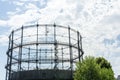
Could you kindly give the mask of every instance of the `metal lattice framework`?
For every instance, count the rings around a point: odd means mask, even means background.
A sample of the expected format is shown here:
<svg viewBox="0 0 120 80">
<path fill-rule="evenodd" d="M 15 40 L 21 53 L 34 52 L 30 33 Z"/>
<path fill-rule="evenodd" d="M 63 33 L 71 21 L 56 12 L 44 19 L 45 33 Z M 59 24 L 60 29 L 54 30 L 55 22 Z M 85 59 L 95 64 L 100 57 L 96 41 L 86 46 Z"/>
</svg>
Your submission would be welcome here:
<svg viewBox="0 0 120 80">
<path fill-rule="evenodd" d="M 22 26 L 22 27 L 11 32 L 10 36 L 9 37 L 9 44 L 7 54 L 8 58 L 7 56 L 6 74 L 6 80 L 15 80 L 15 79 L 20 80 L 20 76 L 21 74 L 20 72 L 26 71 L 30 71 L 34 70 L 38 71 L 43 70 L 54 70 L 54 79 L 58 78 L 59 73 L 57 73 L 57 71 L 64 70 L 69 70 L 71 78 L 73 77 L 73 72 L 75 68 L 75 64 L 76 62 L 81 60 L 83 55 L 82 46 L 82 38 L 79 32 L 75 30 L 70 28 L 69 26 L 67 27 L 54 24 L 35 24 L 37 25 Z M 12 75 L 16 72 L 17 76 Z M 16 78 L 14 79 L 14 77 L 18 77 Z M 24 79 L 22 80 L 27 80 L 25 79 Z"/>
</svg>

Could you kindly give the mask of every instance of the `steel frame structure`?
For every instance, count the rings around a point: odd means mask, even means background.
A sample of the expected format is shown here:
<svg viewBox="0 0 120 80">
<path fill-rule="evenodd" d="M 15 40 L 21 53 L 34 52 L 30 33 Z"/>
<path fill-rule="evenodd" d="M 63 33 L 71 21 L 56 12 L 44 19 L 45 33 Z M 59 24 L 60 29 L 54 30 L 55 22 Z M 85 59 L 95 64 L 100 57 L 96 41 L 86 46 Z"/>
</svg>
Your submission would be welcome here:
<svg viewBox="0 0 120 80">
<path fill-rule="evenodd" d="M 12 31 L 10 35 L 9 36 L 9 44 L 7 53 L 7 57 L 6 74 L 6 80 L 13 80 L 13 73 L 18 72 L 34 70 L 44 70 L 48 69 L 50 70 L 54 70 L 54 78 L 55 80 L 58 79 L 58 76 L 56 75 L 60 74 L 56 72 L 59 70 L 69 70 L 71 73 L 71 80 L 73 77 L 73 73 L 75 69 L 75 64 L 76 62 L 81 60 L 84 53 L 83 54 L 82 45 L 82 38 L 79 32 L 73 29 L 68 26 L 68 27 L 63 26 L 54 24 L 35 24 L 37 25 L 33 25 L 23 26 L 20 28 Z M 19 73 L 18 78 L 21 73 Z"/>
</svg>

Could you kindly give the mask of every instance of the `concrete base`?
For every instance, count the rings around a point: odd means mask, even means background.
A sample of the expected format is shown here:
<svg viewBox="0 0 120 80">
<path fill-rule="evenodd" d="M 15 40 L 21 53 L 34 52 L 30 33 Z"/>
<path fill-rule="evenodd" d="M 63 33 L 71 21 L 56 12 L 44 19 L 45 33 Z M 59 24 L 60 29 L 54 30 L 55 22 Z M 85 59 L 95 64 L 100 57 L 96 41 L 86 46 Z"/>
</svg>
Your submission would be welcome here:
<svg viewBox="0 0 120 80">
<path fill-rule="evenodd" d="M 72 78 L 71 71 L 69 70 L 56 70 L 58 71 L 52 70 L 28 70 L 30 71 L 26 71 L 14 72 L 12 75 L 11 80 L 74 80 Z"/>
</svg>

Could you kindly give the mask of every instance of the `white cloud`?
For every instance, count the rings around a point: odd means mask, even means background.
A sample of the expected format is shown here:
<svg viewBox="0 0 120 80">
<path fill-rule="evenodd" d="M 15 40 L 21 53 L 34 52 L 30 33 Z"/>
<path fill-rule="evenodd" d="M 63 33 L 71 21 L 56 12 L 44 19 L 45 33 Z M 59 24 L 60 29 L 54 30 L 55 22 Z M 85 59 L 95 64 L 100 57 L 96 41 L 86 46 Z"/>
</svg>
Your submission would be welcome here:
<svg viewBox="0 0 120 80">
<path fill-rule="evenodd" d="M 31 3 L 28 4 L 24 6 L 26 7 L 24 8 L 29 9 L 34 9 L 32 10 L 36 9 L 34 10 L 38 9 L 36 10 L 40 9 L 35 5 Z"/>
<path fill-rule="evenodd" d="M 14 4 L 18 6 L 23 6 L 25 4 L 23 2 L 15 1 L 13 1 L 13 5 Z"/>
<path fill-rule="evenodd" d="M 40 13 L 36 10 L 28 10 L 23 14 L 17 14 L 13 16 L 12 15 L 8 21 L 9 26 L 10 26 L 14 29 L 18 27 L 21 27 L 23 25 L 33 21 L 37 21 L 39 19 Z"/>
<path fill-rule="evenodd" d="M 4 26 L 7 25 L 7 22 L 3 20 L 0 20 L 0 26 Z"/>
<path fill-rule="evenodd" d="M 9 44 L 7 44 L 8 40 L 8 36 L 6 35 L 0 35 L 0 42 L 1 46 L 5 46 Z"/>
</svg>

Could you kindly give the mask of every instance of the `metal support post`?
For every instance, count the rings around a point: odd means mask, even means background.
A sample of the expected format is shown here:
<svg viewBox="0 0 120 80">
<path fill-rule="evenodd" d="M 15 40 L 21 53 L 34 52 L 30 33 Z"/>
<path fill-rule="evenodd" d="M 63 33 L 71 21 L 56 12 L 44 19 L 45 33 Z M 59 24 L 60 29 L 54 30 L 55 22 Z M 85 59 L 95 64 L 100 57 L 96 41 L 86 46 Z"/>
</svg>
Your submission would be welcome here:
<svg viewBox="0 0 120 80">
<path fill-rule="evenodd" d="M 12 36 L 11 44 L 11 48 L 10 52 L 11 50 L 10 55 L 10 61 L 9 64 L 10 62 L 9 71 L 9 79 L 11 79 L 11 73 L 12 61 L 13 53 L 13 49 L 14 37 L 14 31 L 12 31 L 12 33 L 11 38 Z"/>
<path fill-rule="evenodd" d="M 80 42 L 79 35 L 80 35 L 78 31 L 77 32 L 77 36 L 78 40 L 77 38 L 78 44 L 77 42 L 78 46 L 78 52 L 79 62 L 80 60 Z"/>
<path fill-rule="evenodd" d="M 38 27 L 39 25 L 37 23 L 37 29 L 36 42 L 36 68 L 38 71 Z"/>
<path fill-rule="evenodd" d="M 30 67 L 30 47 L 28 50 L 28 71 Z"/>
<path fill-rule="evenodd" d="M 71 40 L 71 36 L 70 27 L 68 27 L 68 31 L 69 41 L 69 46 L 70 58 L 70 63 L 71 75 L 72 79 L 74 77 L 72 76 L 73 74 L 73 59 L 72 55 L 73 57 L 72 51 Z"/>
</svg>

